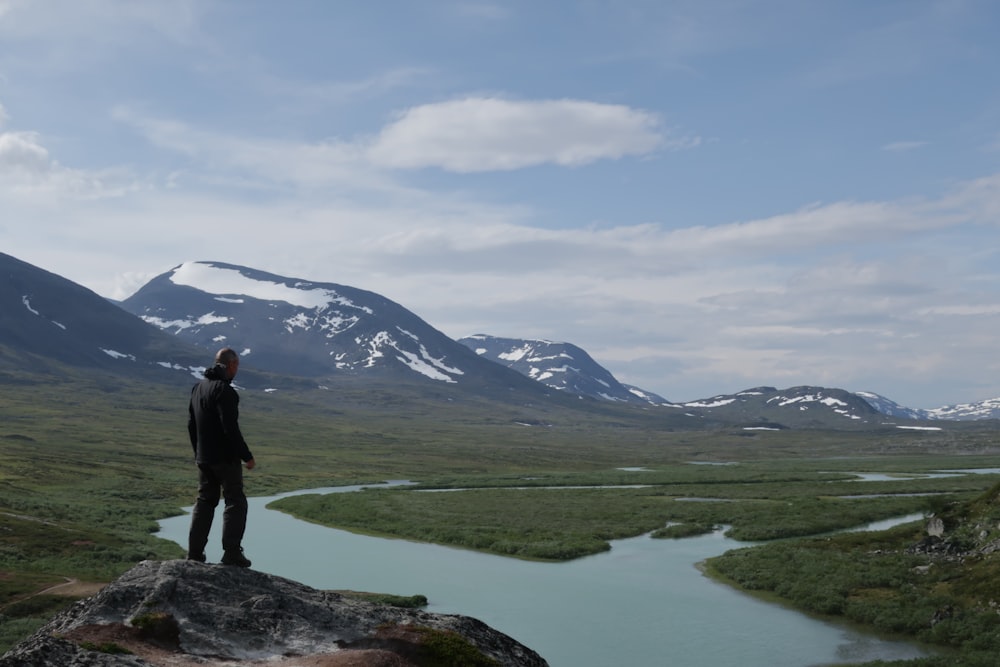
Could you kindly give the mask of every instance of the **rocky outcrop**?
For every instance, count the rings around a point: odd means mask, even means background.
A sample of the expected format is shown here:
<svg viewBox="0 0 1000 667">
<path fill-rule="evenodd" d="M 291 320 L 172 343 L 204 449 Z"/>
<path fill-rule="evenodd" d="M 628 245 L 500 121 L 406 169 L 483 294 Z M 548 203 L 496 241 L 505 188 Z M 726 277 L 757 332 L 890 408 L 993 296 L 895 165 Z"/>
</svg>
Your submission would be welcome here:
<svg viewBox="0 0 1000 667">
<path fill-rule="evenodd" d="M 57 615 L 39 631 L 0 657 L 0 667 L 58 665 L 67 667 L 252 665 L 318 667 L 350 666 L 419 667 L 423 665 L 546 666 L 545 659 L 513 639 L 475 619 L 393 607 L 355 599 L 254 570 L 179 561 L 143 561 L 94 596 Z"/>
</svg>

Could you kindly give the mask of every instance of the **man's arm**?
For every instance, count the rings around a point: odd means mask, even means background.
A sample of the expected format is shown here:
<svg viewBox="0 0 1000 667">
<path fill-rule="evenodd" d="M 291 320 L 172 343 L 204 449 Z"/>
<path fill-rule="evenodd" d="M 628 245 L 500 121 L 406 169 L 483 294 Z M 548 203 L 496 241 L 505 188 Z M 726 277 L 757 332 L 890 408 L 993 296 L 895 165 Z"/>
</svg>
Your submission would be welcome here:
<svg viewBox="0 0 1000 667">
<path fill-rule="evenodd" d="M 193 403 L 193 398 L 189 403 L 189 408 L 188 431 L 191 444 L 195 456 L 197 456 L 197 428 Z"/>
<path fill-rule="evenodd" d="M 219 408 L 220 418 L 224 434 L 228 442 L 234 446 L 240 459 L 249 464 L 254 458 L 241 432 L 239 425 L 239 411 L 238 407 L 239 397 L 235 390 L 227 386 L 223 391 L 219 401 Z M 253 467 L 248 465 L 248 470 Z"/>
</svg>

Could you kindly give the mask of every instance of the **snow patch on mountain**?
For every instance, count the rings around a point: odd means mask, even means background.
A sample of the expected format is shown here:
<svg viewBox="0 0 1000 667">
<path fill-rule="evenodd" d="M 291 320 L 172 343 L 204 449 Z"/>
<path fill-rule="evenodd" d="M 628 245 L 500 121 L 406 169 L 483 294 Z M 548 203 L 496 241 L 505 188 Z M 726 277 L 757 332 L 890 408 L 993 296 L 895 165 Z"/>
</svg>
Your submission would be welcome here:
<svg viewBox="0 0 1000 667">
<path fill-rule="evenodd" d="M 921 420 L 938 420 L 969 421 L 991 419 L 1000 419 L 1000 398 L 988 399 L 974 403 L 965 403 L 930 409 L 918 409 L 904 407 L 889 399 L 876 393 L 867 391 L 860 391 L 854 393 L 866 401 L 882 414 L 899 418 Z"/>
<path fill-rule="evenodd" d="M 995 398 L 974 403 L 958 404 L 925 411 L 930 419 L 955 419 L 966 420 L 995 419 L 1000 418 L 1000 398 Z"/>
<path fill-rule="evenodd" d="M 717 397 L 714 399 L 703 400 L 684 403 L 682 404 L 684 407 L 701 408 L 713 408 L 725 406 L 735 402 L 736 398 L 729 398 Z"/>
<path fill-rule="evenodd" d="M 852 419 L 861 419 L 861 417 L 853 413 L 846 402 L 838 399 L 820 394 L 805 394 L 794 396 L 779 396 L 768 399 L 767 403 L 774 402 L 781 407 L 798 404 L 800 410 L 809 410 L 808 403 L 818 403 L 829 407 L 836 413 Z"/>
<path fill-rule="evenodd" d="M 632 394 L 645 401 L 650 402 L 655 402 L 654 395 L 638 388 L 626 385 L 626 389 Z"/>
<path fill-rule="evenodd" d="M 185 371 L 199 380 L 203 378 L 204 366 L 187 366 L 187 367 L 171 362 L 162 361 L 160 362 L 155 362 L 160 366 L 174 370 Z"/>
<path fill-rule="evenodd" d="M 231 318 L 216 315 L 214 311 L 192 319 L 182 319 L 166 320 L 153 316 L 143 316 L 142 319 L 148 323 L 168 331 L 172 330 L 176 333 L 189 328 L 228 322 Z"/>
<path fill-rule="evenodd" d="M 368 351 L 367 357 L 363 362 L 364 368 L 372 368 L 376 366 L 379 360 L 385 356 L 387 350 L 392 350 L 395 358 L 410 369 L 431 379 L 451 383 L 458 382 L 449 374 L 462 376 L 465 372 L 458 368 L 449 365 L 441 358 L 434 357 L 420 341 L 418 337 L 407 330 L 397 327 L 398 331 L 415 342 L 417 346 L 417 352 L 408 349 L 395 339 L 389 331 L 379 331 L 369 339 L 357 338 L 356 343 Z M 351 365 L 339 361 L 336 365 L 340 368 L 347 368 Z"/>
<path fill-rule="evenodd" d="M 39 311 L 35 310 L 31 305 L 30 300 L 28 295 L 24 295 L 22 298 L 22 304 L 26 307 L 28 311 L 34 315 L 44 318 Z M 63 324 L 54 320 L 49 320 L 51 323 L 65 331 L 68 328 Z"/>
<path fill-rule="evenodd" d="M 552 389 L 571 394 L 608 401 L 631 403 L 639 405 L 667 405 L 667 401 L 652 393 L 620 383 L 611 373 L 594 361 L 586 351 L 569 343 L 538 339 L 514 339 L 477 334 L 457 340 L 478 355 L 514 370 Z"/>
<path fill-rule="evenodd" d="M 369 314 L 373 311 L 369 308 L 356 306 L 348 299 L 342 297 L 335 291 L 328 289 L 291 286 L 276 282 L 255 279 L 234 268 L 220 267 L 209 263 L 199 262 L 188 262 L 179 266 L 172 272 L 170 279 L 174 284 L 196 288 L 202 291 L 219 295 L 241 295 L 264 301 L 280 301 L 295 306 L 313 309 L 323 309 L 335 304 L 348 307 L 355 307 Z M 243 303 L 243 299 L 227 299 L 231 303 Z M 303 285 L 308 283 L 297 283 Z"/>
<path fill-rule="evenodd" d="M 334 337 L 356 325 L 359 321 L 360 317 L 346 317 L 340 313 L 315 315 L 304 312 L 299 312 L 283 321 L 286 329 L 290 333 L 295 329 L 309 330 L 315 327 L 324 332 L 328 338 Z"/>
<path fill-rule="evenodd" d="M 864 400 L 875 409 L 879 412 L 885 415 L 897 418 L 906 419 L 928 419 L 927 411 L 916 409 L 907 408 L 885 397 L 873 392 L 863 391 L 859 391 L 854 393 Z"/>
<path fill-rule="evenodd" d="M 416 374 L 439 382 L 491 386 L 523 381 L 516 375 L 480 359 L 400 305 L 374 293 L 334 283 L 318 283 L 229 264 L 189 261 L 159 275 L 121 305 L 147 322 L 195 344 L 215 350 L 221 344 L 254 348 L 253 368 L 272 372 L 318 376 L 331 372 L 357 375 L 377 373 L 386 378 Z"/>
<path fill-rule="evenodd" d="M 118 359 L 128 359 L 132 361 L 136 361 L 136 357 L 131 354 L 123 353 L 113 350 L 109 349 L 101 348 L 102 352 L 113 358 Z"/>
<path fill-rule="evenodd" d="M 683 403 L 682 407 L 709 411 L 713 416 L 731 419 L 745 419 L 754 428 L 783 428 L 804 425 L 816 425 L 834 420 L 846 419 L 859 424 L 865 423 L 878 413 L 863 399 L 843 390 L 809 386 L 799 386 L 780 390 L 773 387 L 761 386 L 726 395 L 719 395 L 709 398 Z"/>
</svg>

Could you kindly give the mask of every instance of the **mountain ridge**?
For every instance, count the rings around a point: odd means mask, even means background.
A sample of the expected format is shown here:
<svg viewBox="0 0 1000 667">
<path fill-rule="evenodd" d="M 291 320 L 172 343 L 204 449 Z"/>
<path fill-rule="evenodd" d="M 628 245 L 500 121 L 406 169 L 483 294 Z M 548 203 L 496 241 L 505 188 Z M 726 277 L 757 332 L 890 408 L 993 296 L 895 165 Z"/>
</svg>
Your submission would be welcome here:
<svg viewBox="0 0 1000 667">
<path fill-rule="evenodd" d="M 457 340 L 482 356 L 513 369 L 558 391 L 583 395 L 599 399 L 674 408 L 695 408 L 715 410 L 731 404 L 748 404 L 747 396 L 766 393 L 765 408 L 770 400 L 785 406 L 795 403 L 800 409 L 811 403 L 829 406 L 835 413 L 844 414 L 845 407 L 855 419 L 865 419 L 866 404 L 882 415 L 911 421 L 1000 419 L 1000 398 L 973 403 L 927 410 L 908 408 L 874 392 L 861 391 L 855 392 L 833 388 L 811 386 L 791 387 L 781 390 L 771 387 L 752 387 L 735 393 L 681 402 L 672 402 L 652 392 L 620 382 L 581 348 L 570 343 L 539 339 L 524 339 L 475 334 Z M 762 415 L 774 411 L 762 410 Z"/>
<path fill-rule="evenodd" d="M 439 383 L 515 388 L 532 396 L 542 396 L 548 391 L 525 380 L 521 375 L 494 365 L 489 365 L 402 306 L 373 292 L 333 283 L 307 281 L 222 262 L 186 262 L 154 278 L 121 303 L 122 308 L 148 323 L 206 350 L 231 344 L 246 362 L 264 371 L 320 379 L 341 374 L 394 375 L 415 374 Z"/>
<path fill-rule="evenodd" d="M 582 395 L 606 400 L 651 405 L 663 405 L 669 402 L 654 394 L 620 383 L 610 372 L 595 361 L 586 351 L 572 343 L 496 337 L 483 334 L 477 334 L 456 340 L 480 356 L 517 371 L 530 378 L 562 392 Z"/>
<path fill-rule="evenodd" d="M 760 424 L 817 428 L 885 425 L 886 419 L 922 423 L 1000 418 L 1000 399 L 928 410 L 909 409 L 873 392 L 856 392 L 822 387 L 752 388 L 735 393 L 676 403 L 641 388 L 621 383 L 582 349 L 570 343 L 494 337 L 483 333 L 454 341 L 405 308 L 376 293 L 343 285 L 290 278 L 222 262 L 185 262 L 156 277 L 120 303 L 109 301 L 67 279 L 0 253 L 0 274 L 7 278 L 0 286 L 0 368 L 43 368 L 57 361 L 108 372 L 127 372 L 174 380 L 198 378 L 217 348 L 232 344 L 245 359 L 240 381 L 250 387 L 313 389 L 345 377 L 378 379 L 385 387 L 398 382 L 449 386 L 506 401 L 576 402 L 574 409 L 599 409 L 602 404 L 668 412 L 761 428 Z"/>
<path fill-rule="evenodd" d="M 190 376 L 204 367 L 204 353 L 197 347 L 186 344 L 131 316 L 116 305 L 78 284 L 5 254 L 0 253 L 0 348 L 0 368 L 26 367 L 40 369 L 50 368 L 54 361 L 103 371 L 118 372 L 124 370 L 147 377 Z"/>
</svg>

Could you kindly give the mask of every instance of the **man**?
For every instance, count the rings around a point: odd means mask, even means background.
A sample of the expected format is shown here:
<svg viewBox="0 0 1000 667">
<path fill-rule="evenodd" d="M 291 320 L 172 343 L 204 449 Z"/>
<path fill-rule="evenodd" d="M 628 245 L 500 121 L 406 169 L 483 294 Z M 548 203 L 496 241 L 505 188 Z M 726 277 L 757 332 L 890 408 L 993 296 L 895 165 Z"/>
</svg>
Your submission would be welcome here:
<svg viewBox="0 0 1000 667">
<path fill-rule="evenodd" d="M 222 530 L 223 564 L 249 568 L 252 562 L 244 556 L 241 544 L 245 530 L 248 504 L 244 493 L 241 461 L 245 462 L 247 470 L 255 468 L 255 460 L 244 439 L 238 423 L 239 396 L 231 384 L 238 371 L 239 357 L 235 351 L 227 347 L 217 351 L 214 367 L 204 370 L 205 379 L 193 386 L 189 406 L 188 432 L 199 471 L 198 498 L 193 510 L 189 538 L 188 560 L 206 562 L 205 548 L 220 495 L 225 499 Z"/>
</svg>

